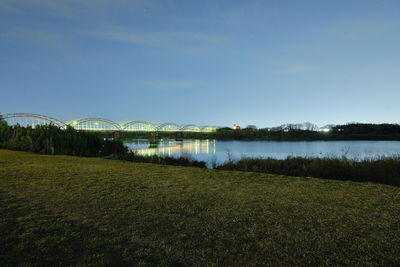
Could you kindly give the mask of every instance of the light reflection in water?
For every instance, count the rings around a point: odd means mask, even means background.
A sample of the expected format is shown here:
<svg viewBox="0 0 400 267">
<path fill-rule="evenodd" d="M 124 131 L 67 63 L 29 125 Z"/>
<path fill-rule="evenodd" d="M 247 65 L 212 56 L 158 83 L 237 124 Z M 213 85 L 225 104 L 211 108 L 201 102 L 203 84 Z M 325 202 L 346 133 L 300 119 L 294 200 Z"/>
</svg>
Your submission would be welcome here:
<svg viewBox="0 0 400 267">
<path fill-rule="evenodd" d="M 171 156 L 175 157 L 180 156 L 194 155 L 201 154 L 216 154 L 216 140 L 188 140 L 182 141 L 168 140 L 164 140 L 160 140 L 159 144 L 155 147 L 141 148 L 134 149 L 139 155 L 152 156 L 150 155 Z M 147 143 L 148 147 L 149 145 L 148 141 Z"/>
</svg>

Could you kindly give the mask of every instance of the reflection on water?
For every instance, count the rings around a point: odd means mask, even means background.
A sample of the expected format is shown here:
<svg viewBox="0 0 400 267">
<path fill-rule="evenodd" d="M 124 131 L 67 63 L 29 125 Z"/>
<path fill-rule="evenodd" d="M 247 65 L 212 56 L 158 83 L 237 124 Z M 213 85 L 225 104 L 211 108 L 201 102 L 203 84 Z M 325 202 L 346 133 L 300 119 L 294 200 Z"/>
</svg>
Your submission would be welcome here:
<svg viewBox="0 0 400 267">
<path fill-rule="evenodd" d="M 163 139 L 154 147 L 150 147 L 149 141 L 145 139 L 129 140 L 125 143 L 131 150 L 135 150 L 140 155 L 153 155 L 179 157 L 180 156 L 188 156 L 194 159 L 207 162 L 208 166 L 212 163 L 220 164 L 226 162 L 229 158 L 236 160 L 245 157 L 265 158 L 268 157 L 279 159 L 283 159 L 289 156 L 314 157 L 339 157 L 346 156 L 347 158 L 359 160 L 361 159 L 400 155 L 400 141 L 307 141 L 296 142 L 274 141 L 227 141 L 205 140 L 191 140 L 177 141 L 169 139 Z"/>
<path fill-rule="evenodd" d="M 128 147 L 133 150 L 134 150 L 140 155 L 151 156 L 149 155 L 172 156 L 187 156 L 199 154 L 216 154 L 216 140 L 190 140 L 178 141 L 167 139 L 161 139 L 159 143 L 156 146 L 152 147 L 148 141 L 143 139 L 141 140 L 137 140 L 131 143 L 129 143 Z"/>
</svg>

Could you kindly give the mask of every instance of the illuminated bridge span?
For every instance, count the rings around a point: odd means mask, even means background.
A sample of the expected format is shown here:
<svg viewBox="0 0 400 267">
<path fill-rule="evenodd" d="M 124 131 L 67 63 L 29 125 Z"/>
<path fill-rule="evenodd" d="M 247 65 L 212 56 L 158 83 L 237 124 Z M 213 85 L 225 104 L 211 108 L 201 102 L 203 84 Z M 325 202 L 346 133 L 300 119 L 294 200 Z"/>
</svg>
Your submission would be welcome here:
<svg viewBox="0 0 400 267">
<path fill-rule="evenodd" d="M 59 127 L 64 129 L 66 128 L 66 124 L 56 119 L 47 116 L 35 114 L 25 113 L 12 113 L 10 114 L 5 114 L 1 115 L 0 113 L 0 118 L 6 120 L 8 124 L 13 125 L 20 124 L 18 125 L 25 126 L 30 126 L 34 127 L 38 125 L 43 125 L 52 123 L 53 124 Z"/>
<path fill-rule="evenodd" d="M 6 120 L 8 124 L 13 125 L 30 126 L 35 127 L 38 125 L 53 124 L 64 129 L 68 126 L 70 126 L 78 130 L 108 132 L 154 132 L 211 132 L 216 131 L 218 127 L 214 126 L 197 126 L 192 124 L 180 125 L 171 122 L 156 124 L 145 121 L 130 121 L 118 123 L 113 121 L 101 118 L 85 118 L 72 120 L 65 123 L 56 119 L 46 116 L 36 114 L 24 113 L 14 113 L 10 114 L 6 114 L 0 115 L 2 119 Z"/>
</svg>

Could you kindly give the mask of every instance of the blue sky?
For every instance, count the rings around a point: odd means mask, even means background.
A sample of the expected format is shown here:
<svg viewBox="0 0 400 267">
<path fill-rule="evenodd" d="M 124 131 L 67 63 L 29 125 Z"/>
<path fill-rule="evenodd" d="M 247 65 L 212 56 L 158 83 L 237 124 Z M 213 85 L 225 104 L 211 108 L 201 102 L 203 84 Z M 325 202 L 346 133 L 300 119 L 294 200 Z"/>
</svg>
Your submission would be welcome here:
<svg viewBox="0 0 400 267">
<path fill-rule="evenodd" d="M 85 117 L 102 117 L 116 121 L 141 120 L 209 125 L 254 124 L 260 127 L 275 126 L 280 124 L 310 121 L 322 126 L 329 123 L 364 122 L 383 122 L 400 123 L 400 0 L 340 0 L 330 1 L 312 0 L 243 1 L 227 0 L 223 1 L 115 0 L 1 0 L 0 5 L 0 113 L 27 112 L 48 115 L 65 121 Z"/>
</svg>

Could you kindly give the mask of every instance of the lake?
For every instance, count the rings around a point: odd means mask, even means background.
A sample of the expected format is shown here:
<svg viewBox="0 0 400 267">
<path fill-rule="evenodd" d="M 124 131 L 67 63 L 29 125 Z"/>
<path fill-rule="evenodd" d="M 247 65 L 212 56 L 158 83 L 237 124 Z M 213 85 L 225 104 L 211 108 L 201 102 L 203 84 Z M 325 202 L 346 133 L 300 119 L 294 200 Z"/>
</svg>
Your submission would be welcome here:
<svg viewBox="0 0 400 267">
<path fill-rule="evenodd" d="M 374 158 L 382 156 L 391 156 L 400 155 L 400 141 L 295 141 L 230 141 L 208 140 L 189 140 L 177 141 L 170 139 L 161 139 L 156 147 L 151 148 L 148 140 L 143 139 L 130 140 L 125 142 L 129 149 L 134 150 L 141 155 L 148 155 L 171 156 L 175 157 L 184 156 L 188 156 L 194 159 L 207 162 L 208 166 L 212 161 L 220 164 L 226 162 L 230 158 L 234 161 L 244 157 L 269 158 L 283 159 L 289 156 L 316 157 L 345 157 L 358 160 L 368 158 Z"/>
</svg>

